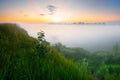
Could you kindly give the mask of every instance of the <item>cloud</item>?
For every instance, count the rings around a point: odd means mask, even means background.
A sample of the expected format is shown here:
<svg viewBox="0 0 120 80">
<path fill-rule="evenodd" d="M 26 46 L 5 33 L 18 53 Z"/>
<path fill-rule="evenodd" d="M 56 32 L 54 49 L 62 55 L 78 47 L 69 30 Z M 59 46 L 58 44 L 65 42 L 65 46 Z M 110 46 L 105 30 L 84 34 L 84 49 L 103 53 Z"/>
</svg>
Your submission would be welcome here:
<svg viewBox="0 0 120 80">
<path fill-rule="evenodd" d="M 45 16 L 47 14 L 40 14 L 41 16 Z"/>
<path fill-rule="evenodd" d="M 43 16 L 50 15 L 54 15 L 56 11 L 56 6 L 53 5 L 49 5 L 46 7 L 49 11 L 49 13 L 44 14 L 46 13 L 42 13 L 39 15 Z"/>
<path fill-rule="evenodd" d="M 50 15 L 53 15 L 55 13 L 56 9 L 57 8 L 53 5 L 48 5 L 47 7 L 50 12 Z"/>
</svg>

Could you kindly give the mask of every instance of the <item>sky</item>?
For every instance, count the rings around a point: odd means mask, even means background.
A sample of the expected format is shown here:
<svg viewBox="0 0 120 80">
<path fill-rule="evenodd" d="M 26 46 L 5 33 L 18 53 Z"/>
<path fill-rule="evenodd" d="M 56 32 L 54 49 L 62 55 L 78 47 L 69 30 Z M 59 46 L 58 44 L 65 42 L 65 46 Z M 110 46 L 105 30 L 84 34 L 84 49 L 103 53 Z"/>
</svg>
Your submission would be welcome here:
<svg viewBox="0 0 120 80">
<path fill-rule="evenodd" d="M 99 22 L 116 21 L 120 21 L 120 0 L 0 0 L 0 23 L 1 21 L 16 22 L 24 22 L 41 23 L 58 22 Z"/>
</svg>

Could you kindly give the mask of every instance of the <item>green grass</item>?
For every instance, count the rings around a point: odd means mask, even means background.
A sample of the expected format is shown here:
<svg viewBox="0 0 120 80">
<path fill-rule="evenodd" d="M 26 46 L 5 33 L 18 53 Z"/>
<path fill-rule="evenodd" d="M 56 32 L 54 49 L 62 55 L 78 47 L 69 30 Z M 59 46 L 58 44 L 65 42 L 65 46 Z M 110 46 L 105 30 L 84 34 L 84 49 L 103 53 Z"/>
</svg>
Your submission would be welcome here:
<svg viewBox="0 0 120 80">
<path fill-rule="evenodd" d="M 15 24 L 0 24 L 0 80 L 90 80 L 92 79 L 90 75 L 88 73 L 84 73 L 84 71 L 80 68 L 77 65 L 77 64 L 70 60 L 68 60 L 61 55 L 49 45 L 45 46 L 42 44 L 40 45 L 38 40 L 35 39 L 28 36 L 27 32 L 20 28 Z"/>
</svg>

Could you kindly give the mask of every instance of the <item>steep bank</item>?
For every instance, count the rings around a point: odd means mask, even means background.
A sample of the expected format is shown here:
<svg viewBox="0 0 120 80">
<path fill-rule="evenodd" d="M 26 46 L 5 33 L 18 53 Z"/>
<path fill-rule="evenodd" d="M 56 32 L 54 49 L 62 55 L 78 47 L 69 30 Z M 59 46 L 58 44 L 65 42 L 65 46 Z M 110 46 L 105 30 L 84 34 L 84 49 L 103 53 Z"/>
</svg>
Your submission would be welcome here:
<svg viewBox="0 0 120 80">
<path fill-rule="evenodd" d="M 80 69 L 78 67 L 75 63 L 71 61 L 66 59 L 62 56 L 49 45 L 45 45 L 44 47 L 44 44 L 40 45 L 39 41 L 29 36 L 26 31 L 18 27 L 18 25 L 14 24 L 0 24 L 0 79 L 3 80 L 9 80 L 7 79 L 14 80 L 89 80 L 91 79 L 89 75 Z M 40 48 L 37 48 L 38 47 Z"/>
</svg>

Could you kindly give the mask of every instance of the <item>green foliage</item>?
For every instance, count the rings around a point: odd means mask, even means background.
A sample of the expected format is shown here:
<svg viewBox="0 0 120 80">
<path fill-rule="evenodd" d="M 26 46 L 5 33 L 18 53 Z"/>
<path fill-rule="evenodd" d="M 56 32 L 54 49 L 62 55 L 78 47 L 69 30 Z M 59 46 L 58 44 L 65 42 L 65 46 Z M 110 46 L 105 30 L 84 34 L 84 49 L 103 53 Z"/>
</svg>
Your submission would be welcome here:
<svg viewBox="0 0 120 80">
<path fill-rule="evenodd" d="M 43 37 L 44 37 L 43 35 L 39 35 L 38 40 L 35 39 L 28 36 L 28 34 L 24 30 L 20 28 L 15 24 L 0 24 L 0 80 L 40 80 L 38 79 L 43 80 L 90 80 L 92 79 L 90 75 L 88 73 L 84 73 L 84 71 L 77 66 L 77 64 L 70 60 L 68 60 L 61 55 L 49 45 L 44 42 Z M 43 42 L 38 42 L 41 41 Z M 43 54 L 45 55 L 40 55 Z"/>
<path fill-rule="evenodd" d="M 40 43 L 36 45 L 37 52 L 39 55 L 39 56 L 47 54 L 50 49 L 50 45 L 49 44 L 45 39 L 45 35 L 43 31 L 39 32 L 38 33 L 38 42 Z"/>
<path fill-rule="evenodd" d="M 103 80 L 119 80 L 120 78 L 120 65 L 104 65 L 106 66 L 101 66 L 98 70 L 96 74 L 98 79 Z"/>
<path fill-rule="evenodd" d="M 91 53 L 81 48 L 69 48 L 65 46 L 60 43 L 58 43 L 53 46 L 53 47 L 63 55 L 67 58 L 70 59 L 71 59 L 76 62 L 78 63 L 78 67 L 82 70 L 83 70 L 84 73 L 88 73 L 92 75 L 94 78 L 94 80 L 97 78 L 99 80 L 110 80 L 108 79 L 113 80 L 111 79 L 115 80 L 119 80 L 119 76 L 118 72 L 120 72 L 119 70 L 119 66 L 117 67 L 116 65 L 120 65 L 120 57 L 118 44 L 115 44 L 115 46 L 113 46 L 112 52 L 102 51 L 97 51 L 93 53 Z M 108 68 L 109 70 L 109 72 L 105 72 Z M 112 65 L 110 66 L 106 66 L 105 68 L 105 65 Z"/>
<path fill-rule="evenodd" d="M 118 43 L 116 43 L 113 47 L 112 51 L 113 55 L 117 55 L 120 54 L 119 47 Z"/>
<path fill-rule="evenodd" d="M 62 56 L 63 54 L 66 58 L 74 60 L 75 62 L 79 62 L 80 61 L 84 58 L 87 58 L 89 56 L 90 52 L 87 52 L 89 51 L 82 49 L 84 48 L 70 48 L 65 46 L 60 43 L 57 43 L 53 45 L 54 48 L 61 53 L 62 53 Z"/>
<path fill-rule="evenodd" d="M 45 37 L 44 39 L 45 35 L 43 31 L 40 32 L 38 32 L 37 36 L 38 34 L 38 39 L 40 42 L 45 41 Z"/>
<path fill-rule="evenodd" d="M 79 63 L 78 64 L 79 68 L 81 69 L 86 73 L 90 72 L 89 71 L 88 62 L 85 58 Z"/>
<path fill-rule="evenodd" d="M 105 76 L 104 80 L 120 80 L 120 73 L 119 75 L 111 74 L 105 74 L 104 78 Z"/>
</svg>

